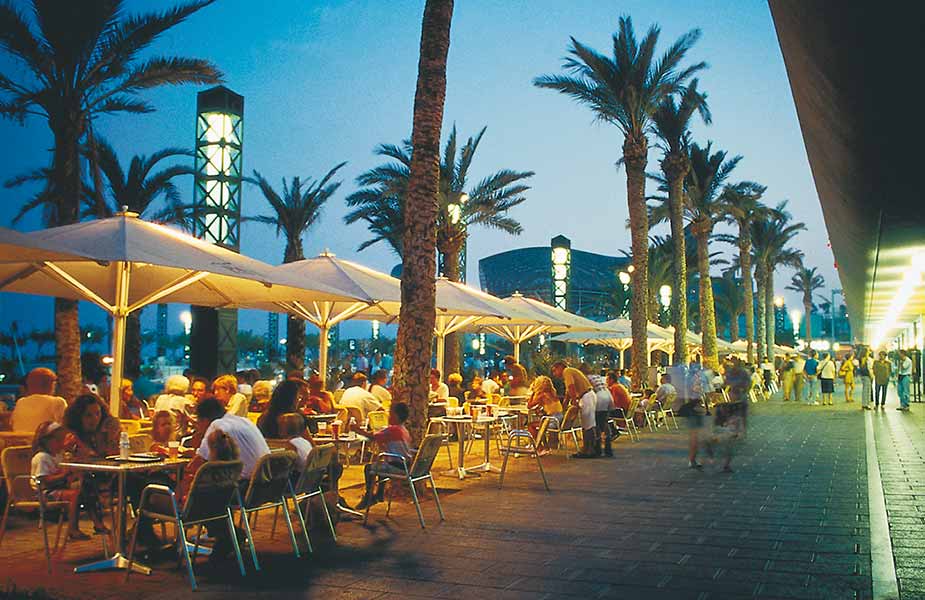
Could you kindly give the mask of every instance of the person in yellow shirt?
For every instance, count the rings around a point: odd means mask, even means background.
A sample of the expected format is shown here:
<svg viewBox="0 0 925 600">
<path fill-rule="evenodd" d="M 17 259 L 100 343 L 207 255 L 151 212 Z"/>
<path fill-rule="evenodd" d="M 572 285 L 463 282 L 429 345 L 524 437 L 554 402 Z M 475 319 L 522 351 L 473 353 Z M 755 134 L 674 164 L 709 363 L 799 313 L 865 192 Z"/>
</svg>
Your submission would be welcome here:
<svg viewBox="0 0 925 600">
<path fill-rule="evenodd" d="M 581 427 L 583 431 L 583 447 L 581 451 L 572 456 L 576 458 L 595 458 L 599 456 L 595 451 L 594 441 L 596 437 L 596 424 L 595 417 L 597 398 L 592 385 L 586 376 L 578 369 L 569 366 L 563 361 L 557 361 L 552 366 L 551 372 L 552 376 L 563 380 L 566 391 L 565 395 L 566 405 L 574 404 L 578 407 Z"/>
</svg>

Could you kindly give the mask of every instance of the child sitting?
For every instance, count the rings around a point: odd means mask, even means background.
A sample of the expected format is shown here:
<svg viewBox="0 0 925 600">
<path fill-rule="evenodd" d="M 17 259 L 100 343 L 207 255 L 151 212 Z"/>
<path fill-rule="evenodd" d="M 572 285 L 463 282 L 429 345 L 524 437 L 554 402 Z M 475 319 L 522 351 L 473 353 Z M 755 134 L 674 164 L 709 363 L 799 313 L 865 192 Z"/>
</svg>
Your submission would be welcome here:
<svg viewBox="0 0 925 600">
<path fill-rule="evenodd" d="M 297 454 L 295 467 L 292 472 L 292 480 L 294 485 L 298 482 L 307 464 L 309 455 L 314 446 L 314 442 L 306 430 L 304 423 L 304 419 L 300 414 L 289 413 L 278 416 L 278 426 L 280 437 L 288 440 L 289 448 Z M 343 466 L 335 459 L 330 464 L 328 470 L 328 476 L 330 483 L 330 489 L 337 492 L 340 478 L 343 472 Z"/>
<path fill-rule="evenodd" d="M 63 501 L 68 503 L 69 527 L 68 525 L 68 540 L 86 540 L 90 537 L 79 529 L 78 503 L 80 498 L 79 478 L 75 477 L 66 469 L 60 467 L 60 455 L 65 445 L 66 430 L 60 423 L 47 421 L 40 424 L 35 433 L 32 446 L 33 456 L 31 462 L 32 489 L 40 489 L 35 479 L 40 477 L 45 496 L 54 501 Z M 99 512 L 95 510 L 96 502 L 87 502 L 87 509 L 98 533 L 108 532 L 102 521 Z"/>
<path fill-rule="evenodd" d="M 407 404 L 403 402 L 393 402 L 389 411 L 389 426 L 378 432 L 374 433 L 370 431 L 358 430 L 360 434 L 370 438 L 378 444 L 382 451 L 404 457 L 409 468 L 413 459 L 410 435 L 404 425 L 409 416 L 409 409 Z M 391 474 L 405 474 L 404 466 L 399 459 L 390 457 L 387 461 L 368 464 L 365 468 L 365 494 L 357 506 L 357 510 L 362 510 L 378 502 L 383 501 L 384 485 L 382 479 L 386 479 Z M 379 481 L 374 494 L 372 489 Z"/>
</svg>

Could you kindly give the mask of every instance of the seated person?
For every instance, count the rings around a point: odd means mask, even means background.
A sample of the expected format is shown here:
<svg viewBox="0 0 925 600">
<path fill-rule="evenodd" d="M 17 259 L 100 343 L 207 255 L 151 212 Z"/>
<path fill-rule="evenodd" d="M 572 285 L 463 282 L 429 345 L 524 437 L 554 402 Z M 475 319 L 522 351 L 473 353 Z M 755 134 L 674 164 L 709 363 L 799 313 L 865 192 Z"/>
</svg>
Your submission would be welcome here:
<svg viewBox="0 0 925 600">
<path fill-rule="evenodd" d="M 172 375 L 165 381 L 165 392 L 156 399 L 154 407 L 155 412 L 167 410 L 174 416 L 178 436 L 185 435 L 192 421 L 192 417 L 195 412 L 195 403 L 186 394 L 190 384 L 189 379 L 181 375 Z"/>
<path fill-rule="evenodd" d="M 155 413 L 152 419 L 152 427 L 151 432 L 152 444 L 150 448 L 150 452 L 157 452 L 167 457 L 168 453 L 169 442 L 178 440 L 173 416 L 169 411 L 163 410 Z"/>
<path fill-rule="evenodd" d="M 78 507 L 80 496 L 79 482 L 80 478 L 64 468 L 60 466 L 61 455 L 65 447 L 66 430 L 59 422 L 45 421 L 37 427 L 32 445 L 31 477 L 41 478 L 46 497 L 52 501 L 68 502 L 68 526 L 67 535 L 69 540 L 88 540 L 89 536 L 80 531 Z M 96 502 L 86 503 L 87 510 L 93 522 L 95 531 L 99 533 L 108 531 L 103 523 Z M 32 481 L 33 489 L 38 490 L 37 485 Z"/>
<path fill-rule="evenodd" d="M 459 373 L 452 373 L 447 376 L 448 396 L 452 398 L 455 398 L 461 402 L 465 401 L 465 391 L 462 386 L 463 378 Z"/>
<path fill-rule="evenodd" d="M 68 405 L 64 398 L 54 395 L 57 379 L 56 373 L 46 368 L 36 368 L 29 372 L 26 378 L 25 385 L 26 395 L 19 399 L 14 406 L 11 417 L 12 430 L 34 432 L 41 423 L 48 421 L 62 423 L 65 411 Z"/>
<path fill-rule="evenodd" d="M 340 406 L 343 408 L 356 408 L 361 416 L 361 420 L 365 422 L 369 412 L 381 410 L 382 406 L 379 400 L 366 389 L 367 379 L 366 375 L 360 372 L 355 372 L 350 380 L 350 385 L 344 392 L 340 400 Z"/>
<path fill-rule="evenodd" d="M 441 381 L 442 376 L 439 369 L 431 369 L 429 380 L 429 400 L 432 402 L 445 401 L 449 396 L 449 389 L 447 385 Z"/>
<path fill-rule="evenodd" d="M 274 389 L 272 380 L 257 380 L 252 387 L 252 397 L 250 403 L 250 410 L 253 412 L 263 412 L 267 407 Z"/>
<path fill-rule="evenodd" d="M 410 469 L 413 453 L 411 447 L 411 437 L 404 425 L 410 415 L 408 405 L 402 402 L 396 402 L 391 405 L 389 413 L 389 426 L 376 433 L 370 431 L 358 430 L 360 434 L 370 438 L 379 446 L 381 451 L 404 457 Z M 400 460 L 394 458 L 390 458 L 383 462 L 375 462 L 366 465 L 364 473 L 365 477 L 365 494 L 357 506 L 357 510 L 362 510 L 376 503 L 383 501 L 384 487 L 383 481 L 379 481 L 381 475 L 386 477 L 390 474 L 404 474 L 405 470 Z"/>
<path fill-rule="evenodd" d="M 371 383 L 369 390 L 379 401 L 384 409 L 388 409 L 392 400 L 392 396 L 387 387 L 388 371 L 382 369 L 378 369 L 373 373 Z"/>
<path fill-rule="evenodd" d="M 677 390 L 672 383 L 671 375 L 667 374 L 663 374 L 660 380 L 661 385 L 657 389 L 655 393 L 655 399 L 662 407 L 666 408 L 670 407 L 671 403 L 677 395 Z"/>
<path fill-rule="evenodd" d="M 561 426 L 563 415 L 563 407 L 557 395 L 551 379 L 546 376 L 538 376 L 534 381 L 532 387 L 533 391 L 527 405 L 531 409 L 537 408 L 541 410 L 544 416 L 554 417 L 556 426 Z M 540 424 L 539 420 L 529 424 L 528 429 L 535 439 Z M 540 440 L 540 444 L 545 444 L 546 440 Z"/>
<path fill-rule="evenodd" d="M 332 393 L 325 390 L 320 376 L 316 375 L 312 375 L 307 382 L 308 386 L 308 395 L 304 402 L 299 406 L 303 411 L 309 414 L 331 414 L 336 412 L 334 405 L 334 397 Z"/>
<path fill-rule="evenodd" d="M 215 379 L 212 384 L 212 393 L 223 405 L 228 413 L 241 417 L 247 417 L 249 403 L 245 395 L 238 391 L 238 381 L 235 375 L 228 375 L 223 375 Z"/>
<path fill-rule="evenodd" d="M 486 398 L 490 398 L 494 394 L 503 394 L 506 376 L 506 372 L 494 370 L 489 378 L 482 380 L 481 386 Z"/>
<path fill-rule="evenodd" d="M 476 375 L 471 382 L 469 387 L 465 395 L 465 400 L 472 402 L 483 403 L 487 396 L 483 386 L 483 379 Z"/>
<path fill-rule="evenodd" d="M 256 425 L 266 439 L 277 439 L 282 437 L 278 429 L 278 419 L 285 414 L 298 414 L 302 421 L 302 432 L 306 427 L 305 417 L 297 413 L 297 407 L 299 395 L 303 384 L 293 380 L 287 380 L 280 383 L 273 392 L 268 408 L 258 419 Z"/>
<path fill-rule="evenodd" d="M 297 483 L 307 464 L 309 454 L 314 447 L 314 443 L 310 435 L 306 432 L 303 424 L 302 415 L 295 413 L 290 413 L 278 416 L 278 430 L 281 438 L 288 440 L 289 449 L 296 453 L 297 457 L 295 467 L 292 473 L 293 486 Z M 343 471 L 343 467 L 337 459 L 335 454 L 335 458 L 331 463 L 328 470 L 328 476 L 330 484 L 329 489 L 337 492 L 339 488 L 339 481 Z"/>
<path fill-rule="evenodd" d="M 610 370 L 607 375 L 607 384 L 612 397 L 614 408 L 619 408 L 626 412 L 631 404 L 631 399 L 629 391 L 619 380 L 619 376 L 616 371 Z"/>
<path fill-rule="evenodd" d="M 142 419 L 147 417 L 150 410 L 146 402 L 138 398 L 134 394 L 133 382 L 128 379 L 122 379 L 120 386 L 120 419 Z"/>
</svg>

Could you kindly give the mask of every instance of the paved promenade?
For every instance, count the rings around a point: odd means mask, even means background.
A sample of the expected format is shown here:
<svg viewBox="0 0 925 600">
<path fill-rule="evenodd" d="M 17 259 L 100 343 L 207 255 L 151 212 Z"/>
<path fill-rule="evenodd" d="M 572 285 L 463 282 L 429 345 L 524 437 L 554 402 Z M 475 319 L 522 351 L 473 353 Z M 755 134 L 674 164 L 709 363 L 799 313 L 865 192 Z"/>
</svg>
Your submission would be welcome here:
<svg viewBox="0 0 925 600">
<path fill-rule="evenodd" d="M 332 598 L 642 598 L 646 600 L 686 598 L 873 598 L 883 584 L 874 585 L 872 573 L 893 575 L 893 564 L 872 564 L 867 449 L 876 447 L 888 528 L 873 533 L 890 538 L 902 599 L 925 597 L 925 486 L 922 482 L 925 415 L 921 404 L 905 415 L 890 408 L 880 414 L 861 413 L 858 404 L 816 408 L 775 401 L 752 406 L 748 435 L 728 475 L 709 463 L 701 473 L 687 468 L 685 432 L 644 433 L 639 444 L 620 439 L 614 459 L 566 460 L 561 452 L 544 459 L 553 493 L 545 493 L 534 464 L 527 459 L 513 460 L 502 492 L 494 474 L 461 482 L 449 477 L 438 477 L 448 521 L 439 524 L 433 502 L 424 502 L 427 530 L 418 529 L 412 505 L 394 504 L 391 519 L 384 519 L 384 506 L 373 507 L 369 528 L 350 522 L 340 522 L 336 546 L 319 530 L 315 555 L 298 560 L 288 554 L 284 535 L 268 540 L 269 519 L 262 522 L 257 539 L 263 570 L 245 577 L 200 567 L 200 598 L 247 592 L 257 597 Z M 134 576 L 127 585 L 119 573 L 73 575 L 70 569 L 99 551 L 94 541 L 70 545 L 52 577 L 45 575 L 38 532 L 19 517 L 0 549 L 0 579 L 31 590 L 42 586 L 52 597 L 111 598 L 172 598 L 193 596 L 175 562 L 165 558 L 150 577 Z M 360 490 L 350 487 L 344 495 L 355 502 Z M 347 471 L 354 482 L 361 471 L 354 466 Z"/>
</svg>

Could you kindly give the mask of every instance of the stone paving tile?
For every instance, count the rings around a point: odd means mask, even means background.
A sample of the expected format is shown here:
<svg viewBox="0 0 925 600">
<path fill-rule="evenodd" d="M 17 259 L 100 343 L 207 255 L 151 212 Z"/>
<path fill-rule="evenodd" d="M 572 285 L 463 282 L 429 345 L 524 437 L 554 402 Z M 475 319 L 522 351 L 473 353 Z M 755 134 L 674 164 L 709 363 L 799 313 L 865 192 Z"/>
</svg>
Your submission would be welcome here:
<svg viewBox="0 0 925 600">
<path fill-rule="evenodd" d="M 531 462 L 512 460 L 503 492 L 492 474 L 461 483 L 450 477 L 438 477 L 440 490 L 464 490 L 442 497 L 449 521 L 438 524 L 432 501 L 424 502 L 427 530 L 418 529 L 412 506 L 397 501 L 388 520 L 380 506 L 372 509 L 369 528 L 355 523 L 339 523 L 337 546 L 322 531 L 313 536 L 317 552 L 301 561 L 291 557 L 281 536 L 271 542 L 262 530 L 256 534 L 263 570 L 244 578 L 198 568 L 201 590 L 194 597 L 246 594 L 253 597 L 346 598 L 369 599 L 386 597 L 433 598 L 692 598 L 870 598 L 870 568 L 864 423 L 855 409 L 794 406 L 773 402 L 753 406 L 748 437 L 734 463 L 735 473 L 726 476 L 710 465 L 701 473 L 686 469 L 684 432 L 645 434 L 639 444 L 620 439 L 614 460 L 566 461 L 560 453 L 544 459 L 553 492 L 545 494 Z M 117 572 L 75 576 L 68 569 L 92 556 L 96 548 L 87 544 L 69 546 L 52 579 L 43 574 L 39 538 L 27 521 L 19 517 L 0 551 L 0 572 L 22 587 L 47 587 L 55 597 L 148 599 L 192 597 L 184 576 L 169 559 L 157 563 L 152 577 L 133 576 L 128 585 Z M 897 526 L 917 527 L 925 509 L 906 474 L 896 496 Z M 923 580 L 916 571 L 902 572 L 910 595 Z M 923 544 L 907 544 L 910 560 Z M 914 530 L 897 529 L 896 535 L 914 535 Z"/>
</svg>

